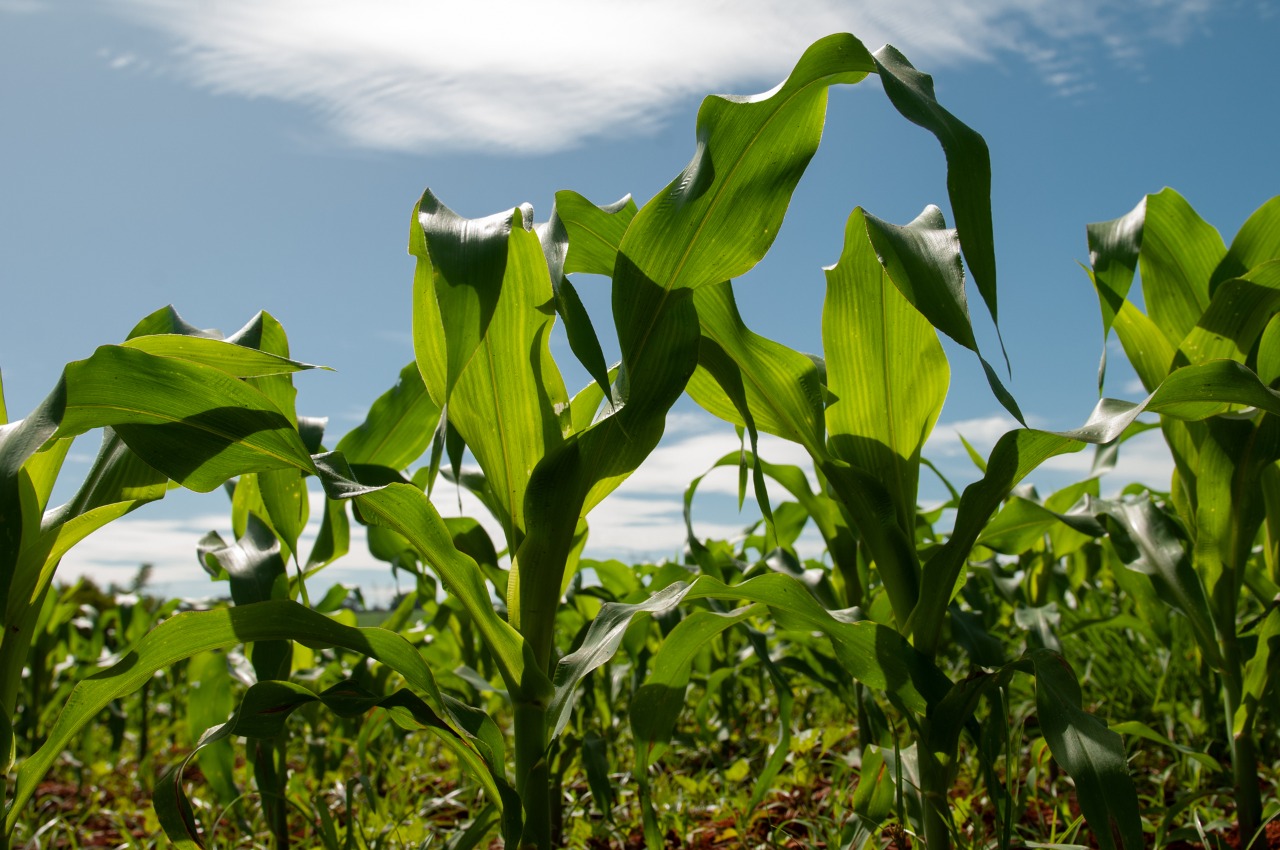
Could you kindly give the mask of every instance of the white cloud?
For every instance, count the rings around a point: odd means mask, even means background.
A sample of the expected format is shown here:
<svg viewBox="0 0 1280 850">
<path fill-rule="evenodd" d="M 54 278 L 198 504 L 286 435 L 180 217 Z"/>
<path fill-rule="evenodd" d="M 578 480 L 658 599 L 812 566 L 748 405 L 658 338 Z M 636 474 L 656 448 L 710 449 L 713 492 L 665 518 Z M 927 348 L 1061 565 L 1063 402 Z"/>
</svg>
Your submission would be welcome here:
<svg viewBox="0 0 1280 850">
<path fill-rule="evenodd" d="M 1069 96 L 1089 90 L 1095 49 L 1123 67 L 1140 68 L 1142 53 L 1153 43 L 1181 43 L 1211 14 L 1209 0 L 1080 0 L 1070 3 L 1048 0 L 811 0 L 803 4 L 772 0 L 691 3 L 686 0 L 637 0 L 628 4 L 570 0 L 547 4 L 494 0 L 484 3 L 428 4 L 415 0 L 369 0 L 358 4 L 319 0 L 224 0 L 213 7 L 195 0 L 111 0 L 118 13 L 169 36 L 177 43 L 171 61 L 178 74 L 214 93 L 267 98 L 308 105 L 345 141 L 356 146 L 422 152 L 482 149 L 515 152 L 543 152 L 573 148 L 592 135 L 642 131 L 661 124 L 672 101 L 711 90 L 763 88 L 782 78 L 808 43 L 831 32 L 853 30 L 871 49 L 890 41 L 927 69 L 1015 56 L 1037 68 L 1048 85 Z M 25 6 L 20 0 L 0 0 L 8 6 Z"/>
<path fill-rule="evenodd" d="M 987 456 L 999 438 L 1008 432 L 1022 426 L 1008 414 L 996 414 L 988 416 L 950 422 L 939 422 L 935 427 L 924 449 L 924 455 L 931 458 L 964 456 L 966 451 L 961 441 L 961 436 L 982 455 Z"/>
</svg>

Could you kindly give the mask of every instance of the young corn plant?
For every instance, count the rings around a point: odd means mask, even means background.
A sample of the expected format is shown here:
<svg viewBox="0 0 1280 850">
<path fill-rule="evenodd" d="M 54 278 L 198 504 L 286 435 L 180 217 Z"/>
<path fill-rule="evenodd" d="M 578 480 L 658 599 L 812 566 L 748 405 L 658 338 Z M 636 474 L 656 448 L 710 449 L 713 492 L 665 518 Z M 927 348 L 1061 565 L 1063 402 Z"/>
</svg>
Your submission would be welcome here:
<svg viewBox="0 0 1280 850">
<path fill-rule="evenodd" d="M 1239 834 L 1244 843 L 1254 838 L 1263 824 L 1254 726 L 1280 658 L 1280 610 L 1276 606 L 1280 537 L 1280 426 L 1272 389 L 1280 378 L 1280 197 L 1267 202 L 1247 220 L 1229 246 L 1176 191 L 1169 189 L 1148 196 L 1125 217 L 1088 226 L 1093 281 L 1100 301 L 1105 337 L 1114 329 L 1128 359 L 1149 392 L 1192 374 L 1213 374 L 1250 391 L 1239 396 L 1221 396 L 1191 422 L 1162 414 L 1159 424 L 1174 458 L 1170 515 L 1145 498 L 1102 508 L 1121 559 L 1148 575 L 1161 598 L 1190 621 L 1203 658 L 1218 676 L 1230 750 Z M 1137 272 L 1145 313 L 1128 297 Z"/>
<path fill-rule="evenodd" d="M 946 395 L 947 365 L 936 335 L 940 330 L 965 347 L 977 351 L 964 297 L 963 261 L 968 264 L 995 319 L 994 267 L 985 184 L 971 182 L 987 167 L 985 146 L 934 102 L 925 125 L 941 129 L 953 175 L 962 162 L 971 181 L 948 180 L 959 229 L 946 229 L 935 207 L 904 227 L 882 222 L 859 209 L 850 216 L 841 260 L 827 271 L 827 296 L 823 318 L 824 364 L 747 330 L 736 310 L 729 282 L 694 293 L 702 332 L 698 367 L 688 391 L 704 408 L 746 430 L 753 442 L 759 429 L 801 444 L 812 457 L 816 472 L 870 559 L 888 598 L 897 629 L 929 661 L 946 649 L 948 610 L 969 556 L 992 514 L 1018 482 L 1050 456 L 1119 439 L 1143 410 L 1190 422 L 1204 418 L 1234 402 L 1274 407 L 1275 395 L 1232 362 L 1198 360 L 1186 371 L 1159 374 L 1147 384 L 1153 394 L 1139 405 L 1104 399 L 1084 427 L 1066 434 L 1024 429 L 1003 436 L 986 463 L 985 476 L 962 493 L 949 539 L 921 558 L 916 545 L 916 492 L 922 449 Z M 1054 654 L 1038 649 L 998 674 L 978 674 L 956 684 L 917 718 L 924 835 L 930 847 L 947 847 L 952 830 L 946 794 L 954 775 L 959 732 L 981 698 L 1015 669 L 1035 673 L 1042 722 L 1053 754 L 1076 782 L 1082 810 L 1103 847 L 1142 845 L 1136 796 L 1127 774 L 1120 739 L 1080 710 L 1080 692 L 1073 675 Z M 904 69 L 900 75 L 918 100 L 932 93 L 928 78 Z M 994 391 L 1012 414 L 1019 411 L 983 360 Z M 886 77 L 889 96 L 908 96 Z M 765 468 L 756 464 L 755 478 L 762 482 Z M 1254 536 L 1239 540 L 1246 553 Z M 1263 239 L 1251 234 L 1250 247 Z"/>
<path fill-rule="evenodd" d="M 187 325 L 169 308 L 143 319 L 122 345 L 102 346 L 89 358 L 68 364 L 53 392 L 27 418 L 0 426 L 0 609 L 3 613 L 3 632 L 0 636 L 0 755 L 5 775 L 5 816 L 0 847 L 8 847 L 18 814 L 58 751 L 47 743 L 24 761 L 12 784 L 9 779 L 16 757 L 14 730 L 19 711 L 33 708 L 17 704 L 21 674 L 60 559 L 71 547 L 104 525 L 165 494 L 171 482 L 205 493 L 238 474 L 291 467 L 314 468 L 296 428 L 267 395 L 251 387 L 245 379 L 291 373 L 311 366 L 211 337 Z M 87 431 L 103 428 L 102 445 L 78 492 L 65 505 L 51 508 L 47 505 L 73 439 Z M 244 331 L 251 334 L 269 318 L 259 316 Z M 61 718 L 48 735 L 56 739 Z"/>
</svg>

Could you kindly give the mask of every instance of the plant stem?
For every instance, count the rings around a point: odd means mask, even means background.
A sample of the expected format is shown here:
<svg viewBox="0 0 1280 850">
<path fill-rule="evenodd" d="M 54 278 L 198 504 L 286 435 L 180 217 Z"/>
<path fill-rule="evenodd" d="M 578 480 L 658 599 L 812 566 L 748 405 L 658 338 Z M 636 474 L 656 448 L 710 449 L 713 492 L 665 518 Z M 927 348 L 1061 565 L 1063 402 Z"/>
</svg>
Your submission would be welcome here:
<svg viewBox="0 0 1280 850">
<path fill-rule="evenodd" d="M 546 759 L 547 715 L 546 707 L 518 701 L 515 706 L 514 726 L 516 773 L 516 787 L 524 809 L 524 826 L 519 850 L 548 850 L 552 849 L 551 780 L 549 765 Z"/>
<path fill-rule="evenodd" d="M 927 720 L 923 724 L 922 733 L 917 745 L 917 756 L 921 795 L 921 812 L 925 843 L 928 850 L 949 850 L 951 846 L 951 826 L 949 822 L 948 793 L 950 786 L 949 770 L 928 744 L 929 737 Z"/>
<path fill-rule="evenodd" d="M 1226 670 L 1223 675 L 1223 692 L 1226 730 L 1230 746 L 1236 807 L 1236 816 L 1241 848 L 1245 848 L 1260 826 L 1262 805 L 1257 773 L 1257 754 L 1251 730 L 1246 730 L 1237 737 L 1233 730 L 1235 714 L 1241 703 L 1243 686 L 1243 663 L 1235 633 L 1223 635 L 1222 646 Z"/>
</svg>

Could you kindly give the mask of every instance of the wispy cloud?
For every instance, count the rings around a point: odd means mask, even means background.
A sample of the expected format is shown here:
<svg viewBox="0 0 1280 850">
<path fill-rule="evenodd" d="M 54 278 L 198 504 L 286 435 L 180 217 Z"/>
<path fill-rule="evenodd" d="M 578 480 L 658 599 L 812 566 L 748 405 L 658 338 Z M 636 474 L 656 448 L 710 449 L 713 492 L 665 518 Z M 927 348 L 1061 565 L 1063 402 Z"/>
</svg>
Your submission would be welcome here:
<svg viewBox="0 0 1280 850">
<path fill-rule="evenodd" d="M 649 0 L 622 4 L 577 0 L 540 4 L 502 0 L 486 3 L 435 4 L 409 0 L 368 0 L 359 4 L 302 0 L 225 0 L 212 8 L 195 0 L 112 0 L 109 8 L 174 40 L 168 67 L 201 88 L 221 94 L 275 99 L 310 106 L 341 139 L 355 146 L 434 153 L 464 149 L 532 153 L 570 149 L 592 136 L 651 130 L 665 121 L 672 101 L 709 91 L 762 89 L 782 78 L 805 45 L 827 33 L 852 30 L 872 48 L 891 41 L 926 69 L 1011 58 L 1031 64 L 1050 87 L 1068 96 L 1088 91 L 1098 53 L 1127 68 L 1140 68 L 1142 54 L 1154 44 L 1178 44 L 1204 25 L 1213 10 L 1208 0 L 950 0 L 812 0 L 803 4 L 774 0 L 690 3 L 685 0 Z M 30 5 L 19 0 L 0 0 L 8 8 Z"/>
</svg>

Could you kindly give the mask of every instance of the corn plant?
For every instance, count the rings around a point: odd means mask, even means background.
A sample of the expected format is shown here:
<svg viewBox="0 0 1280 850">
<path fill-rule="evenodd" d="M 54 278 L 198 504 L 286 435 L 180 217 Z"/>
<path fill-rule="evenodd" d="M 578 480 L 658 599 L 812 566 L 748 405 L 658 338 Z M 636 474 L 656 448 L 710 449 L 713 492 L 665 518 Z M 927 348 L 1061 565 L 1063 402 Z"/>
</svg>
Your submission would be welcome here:
<svg viewBox="0 0 1280 850">
<path fill-rule="evenodd" d="M 21 672 L 60 559 L 74 545 L 99 528 L 146 503 L 162 497 L 172 481 L 198 491 L 211 491 L 236 474 L 290 467 L 311 468 L 310 457 L 294 425 L 267 396 L 246 384 L 246 378 L 285 374 L 312 367 L 288 359 L 210 337 L 186 324 L 169 308 L 143 319 L 122 345 L 100 347 L 91 357 L 67 365 L 54 391 L 27 418 L 0 426 L 0 608 L 4 616 L 0 647 L 0 747 L 6 774 L 5 821 L 0 846 L 7 846 L 19 811 L 50 762 L 40 757 L 50 749 L 47 743 L 23 763 L 11 788 L 7 779 L 15 758 L 14 723 Z M 97 427 L 104 429 L 101 448 L 79 491 L 64 505 L 50 509 L 47 504 L 73 439 Z M 251 335 L 269 319 L 259 315 L 243 332 Z"/>
<path fill-rule="evenodd" d="M 414 363 L 331 453 L 293 409 L 292 384 L 274 379 L 304 366 L 288 359 L 277 324 L 264 319 L 229 341 L 207 339 L 167 314 L 149 318 L 130 342 L 68 367 L 59 389 L 31 417 L 0 430 L 1 575 L 8 592 L 0 673 L 11 676 L 10 621 L 25 659 L 28 607 L 37 603 L 61 549 L 79 529 L 163 493 L 167 478 L 207 491 L 238 475 L 233 499 L 237 544 L 209 540 L 208 559 L 235 580 L 268 583 L 233 607 L 176 615 L 154 629 L 116 666 L 79 682 L 41 747 L 20 766 L 5 815 L 6 832 L 63 746 L 110 701 L 141 686 L 154 671 L 201 653 L 252 643 L 255 664 L 275 641 L 339 647 L 361 654 L 400 677 L 363 681 L 353 675 L 326 687 L 292 680 L 282 660 L 250 687 L 230 719 L 206 732 L 192 757 L 226 739 L 282 740 L 290 713 L 325 708 L 349 719 L 381 706 L 398 725 L 438 735 L 490 800 L 476 830 L 495 818 L 508 847 L 554 847 L 555 742 L 570 722 L 577 686 L 614 656 L 636 618 L 689 610 L 656 651 L 631 705 L 640 783 L 681 707 L 697 647 L 737 624 L 775 624 L 824 635 L 842 672 L 897 704 L 914 727 L 922 828 L 930 848 L 947 847 L 952 828 L 945 805 L 962 735 L 979 703 L 1017 672 L 1035 673 L 1040 718 L 1053 753 L 1077 782 L 1082 808 L 1103 848 L 1142 846 L 1136 804 L 1118 738 L 1081 709 L 1080 685 L 1058 656 L 1044 650 L 954 683 L 937 666 L 948 647 L 947 615 L 968 559 L 987 522 L 1014 485 L 1049 456 L 1118 438 L 1143 410 L 1194 421 L 1236 402 L 1280 411 L 1280 397 L 1231 363 L 1207 362 L 1174 371 L 1141 405 L 1104 401 L 1084 428 L 1064 434 L 1020 429 L 1000 439 L 980 480 L 956 500 L 956 525 L 943 542 L 918 538 L 916 496 L 922 445 L 937 418 L 948 380 L 937 330 L 978 354 L 996 397 L 1017 417 L 1018 408 L 978 349 L 965 301 L 965 261 L 994 320 L 996 289 L 986 144 L 936 102 L 931 81 L 890 47 L 871 54 L 852 36 L 837 34 L 813 44 L 779 88 L 754 98 L 709 97 L 699 111 L 695 157 L 670 185 L 640 209 L 628 201 L 601 208 L 572 192 L 558 192 L 550 221 L 536 226 L 528 205 L 474 221 L 457 216 L 428 190 L 414 210 L 411 232 Z M 589 627 L 562 615 L 591 510 L 639 466 L 662 438 L 667 412 L 686 387 L 700 404 L 743 429 L 751 441 L 750 474 L 767 512 L 766 477 L 795 477 L 764 465 L 754 451 L 759 430 L 799 442 L 813 457 L 823 493 L 805 508 L 841 551 L 837 598 L 782 572 L 744 577 L 699 560 L 705 574 L 672 573 L 598 609 Z M 853 211 L 840 261 L 828 273 L 823 364 L 747 330 L 736 311 L 731 280 L 749 271 L 767 252 L 821 134 L 829 86 L 877 74 L 897 111 L 935 134 L 943 145 L 956 230 L 933 207 L 904 227 Z M 458 678 L 455 656 L 443 660 L 389 629 L 357 629 L 306 605 L 305 576 L 346 550 L 346 502 L 370 529 L 371 545 L 432 589 L 423 565 L 440 581 L 475 665 L 474 689 L 500 682 L 514 710 L 512 748 L 493 717 L 441 690 L 437 674 Z M 444 451 L 454 460 L 464 443 L 484 472 L 468 483 L 502 525 L 508 570 L 464 523 L 445 521 L 429 498 Z M 95 485 L 69 509 L 40 517 L 65 438 L 101 424 L 113 428 Z M 621 363 L 607 369 L 597 335 L 568 276 L 575 271 L 608 275 Z M 172 766 L 156 799 L 157 815 L 176 847 L 199 847 L 200 832 L 181 782 L 185 762 Z M 317 549 L 304 565 L 297 554 L 308 475 L 318 476 L 329 498 Z M 593 381 L 571 398 L 549 349 L 556 318 Z M 888 601 L 884 624 L 830 608 L 865 599 L 869 564 Z M 755 651 L 783 702 L 788 688 L 761 643 Z M 561 658 L 557 628 L 572 623 L 573 651 Z M 284 558 L 293 559 L 300 577 L 284 592 Z M 646 841 L 660 845 L 656 820 L 646 811 Z M 427 467 L 404 474 L 430 446 Z"/>
<path fill-rule="evenodd" d="M 1088 226 L 1093 280 L 1102 309 L 1104 336 L 1114 329 L 1138 377 L 1149 391 L 1196 370 L 1216 369 L 1255 389 L 1251 398 L 1232 399 L 1249 406 L 1208 406 L 1217 416 L 1193 423 L 1162 415 L 1160 426 L 1176 465 L 1171 486 L 1172 517 L 1149 499 L 1128 501 L 1101 510 L 1113 528 L 1112 539 L 1123 560 L 1148 575 L 1162 599 L 1188 619 L 1204 659 L 1220 678 L 1222 703 L 1230 747 L 1240 840 L 1251 841 L 1261 826 L 1262 806 L 1257 780 L 1255 724 L 1280 658 L 1280 611 L 1276 607 L 1280 536 L 1280 430 L 1270 390 L 1280 378 L 1280 197 L 1267 202 L 1247 220 L 1229 246 L 1176 191 L 1167 189 L 1148 196 L 1126 217 Z M 1139 276 L 1144 312 L 1128 297 L 1136 272 Z"/>
</svg>

